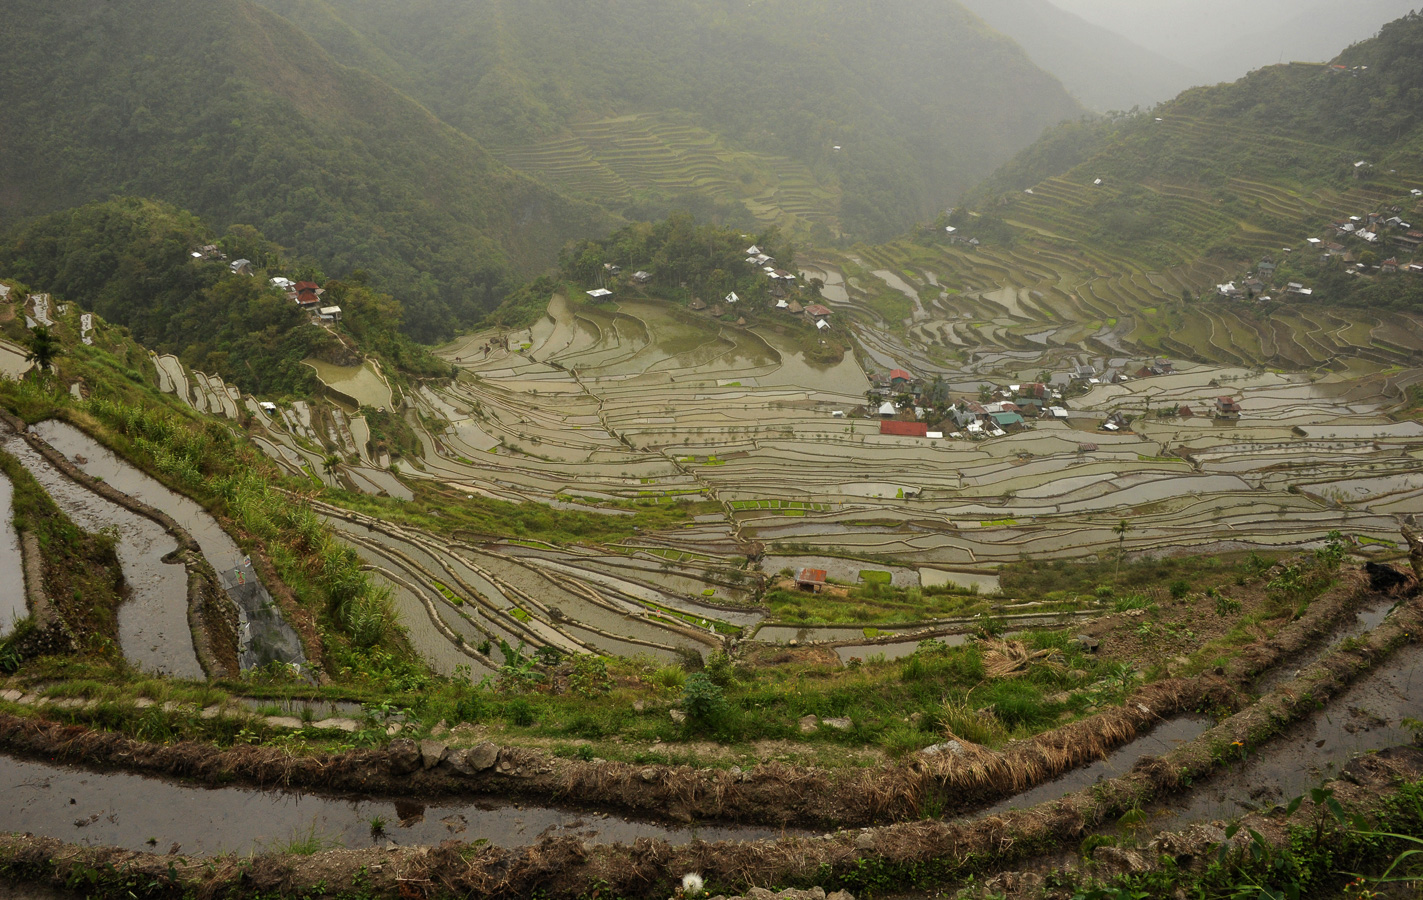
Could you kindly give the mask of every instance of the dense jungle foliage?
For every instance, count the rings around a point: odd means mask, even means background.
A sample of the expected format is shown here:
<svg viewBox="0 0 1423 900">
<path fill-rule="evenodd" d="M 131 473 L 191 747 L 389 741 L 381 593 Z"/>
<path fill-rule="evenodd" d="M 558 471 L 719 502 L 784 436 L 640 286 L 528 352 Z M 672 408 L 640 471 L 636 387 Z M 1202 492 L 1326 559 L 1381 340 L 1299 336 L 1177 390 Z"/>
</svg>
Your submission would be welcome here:
<svg viewBox="0 0 1423 900">
<path fill-rule="evenodd" d="M 354 355 L 340 335 L 350 335 L 360 347 L 417 376 L 447 375 L 448 369 L 399 331 L 404 313 L 401 303 L 366 286 L 361 271 L 347 282 L 329 282 L 311 262 L 287 263 L 280 248 L 249 226 L 234 226 L 219 240 L 205 223 L 189 213 L 156 201 L 125 198 L 90 205 L 40 218 L 0 241 L 0 268 L 35 291 L 51 292 L 60 300 L 77 300 L 107 321 L 127 327 L 137 342 L 160 352 L 177 354 L 189 365 L 263 396 L 310 393 L 316 386 L 313 371 L 301 361 L 313 357 L 348 363 Z M 311 323 L 310 317 L 267 280 L 269 275 L 316 279 L 326 284 L 326 301 L 344 308 L 338 335 Z M 256 275 L 235 275 L 224 260 L 195 260 L 191 252 L 216 240 L 229 259 L 248 258 L 259 266 Z"/>
</svg>

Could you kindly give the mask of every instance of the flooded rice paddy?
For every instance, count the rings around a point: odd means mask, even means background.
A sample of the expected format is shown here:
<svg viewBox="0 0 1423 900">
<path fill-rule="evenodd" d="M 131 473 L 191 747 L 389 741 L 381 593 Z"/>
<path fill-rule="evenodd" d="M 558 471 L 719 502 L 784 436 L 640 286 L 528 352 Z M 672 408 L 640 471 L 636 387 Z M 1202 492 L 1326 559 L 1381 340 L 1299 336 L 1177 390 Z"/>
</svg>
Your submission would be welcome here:
<svg viewBox="0 0 1423 900">
<path fill-rule="evenodd" d="M 25 594 L 25 578 L 19 537 L 13 525 L 13 486 L 5 474 L 0 474 L 0 638 L 10 633 L 16 621 L 26 616 L 28 612 Z"/>
<path fill-rule="evenodd" d="M 1188 795 L 1146 811 L 1153 830 L 1177 830 L 1191 823 L 1231 818 L 1304 795 L 1325 779 L 1337 777 L 1345 764 L 1355 756 L 1413 742 L 1416 731 L 1409 725 L 1423 718 L 1423 648 L 1410 643 L 1396 652 L 1383 666 L 1365 676 L 1331 700 L 1328 707 L 1289 728 L 1262 747 L 1206 781 L 1197 783 Z"/>
<path fill-rule="evenodd" d="M 198 542 L 203 554 L 223 582 L 239 613 L 239 659 L 245 671 L 276 662 L 301 665 L 305 660 L 300 641 L 294 630 L 287 624 L 244 553 L 206 510 L 187 497 L 177 494 L 122 459 L 88 435 L 68 423 L 52 420 L 34 426 L 40 437 L 73 462 L 81 471 L 170 516 Z"/>
<path fill-rule="evenodd" d="M 571 835 L 593 843 L 631 842 L 644 836 L 680 844 L 695 840 L 755 840 L 780 836 L 780 830 L 732 826 L 676 827 L 632 821 L 608 815 L 500 802 L 443 801 L 438 804 L 385 799 L 341 798 L 241 788 L 205 788 L 122 773 L 100 773 L 0 756 L 0 789 L 7 797 L 6 830 L 57 838 L 82 845 L 120 847 L 128 850 L 165 852 L 176 844 L 184 854 L 277 852 L 298 841 L 311 839 L 324 848 L 435 844 L 452 839 L 512 848 L 530 845 L 545 836 Z M 372 821 L 383 820 L 384 832 L 372 836 Z"/>
<path fill-rule="evenodd" d="M 355 401 L 356 406 L 368 406 L 379 409 L 387 408 L 392 404 L 390 387 L 370 363 L 361 366 L 349 367 L 337 366 L 317 360 L 310 359 L 303 361 L 315 370 L 322 383 L 345 397 Z"/>
<path fill-rule="evenodd" d="M 127 659 L 146 671 L 199 680 L 204 677 L 195 652 L 187 616 L 187 572 L 182 564 L 163 560 L 177 549 L 177 541 L 155 522 L 104 499 L 67 478 L 7 426 L 0 423 L 0 448 L 16 457 L 49 494 L 62 511 L 79 526 L 93 533 L 112 528 L 117 538 L 116 548 L 130 597 L 119 608 L 117 617 L 120 647 Z"/>
</svg>

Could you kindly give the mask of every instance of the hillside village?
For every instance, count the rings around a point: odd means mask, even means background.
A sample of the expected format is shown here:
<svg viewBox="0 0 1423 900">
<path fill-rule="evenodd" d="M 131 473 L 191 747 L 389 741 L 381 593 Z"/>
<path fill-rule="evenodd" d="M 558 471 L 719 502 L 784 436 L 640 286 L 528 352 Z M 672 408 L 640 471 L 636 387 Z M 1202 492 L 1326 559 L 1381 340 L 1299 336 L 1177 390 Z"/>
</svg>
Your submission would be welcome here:
<svg viewBox="0 0 1423 900">
<path fill-rule="evenodd" d="M 1334 221 L 1315 235 L 1306 239 L 1307 255 L 1321 266 L 1338 267 L 1350 278 L 1365 278 L 1400 274 L 1423 275 L 1423 262 L 1417 254 L 1423 243 L 1423 230 L 1403 218 L 1407 213 L 1401 205 L 1392 205 L 1381 211 L 1369 212 Z M 1238 279 L 1217 285 L 1216 296 L 1225 300 L 1266 303 L 1274 299 L 1312 299 L 1317 289 L 1301 281 L 1287 281 L 1281 286 L 1276 275 L 1282 267 L 1275 259 L 1262 259 L 1255 268 Z M 1413 188 L 1410 195 L 1416 203 L 1415 212 L 1423 213 L 1423 189 Z M 1294 248 L 1281 248 L 1286 257 L 1295 253 Z"/>
<path fill-rule="evenodd" d="M 981 384 L 976 396 L 954 390 L 943 379 L 927 380 L 900 369 L 871 375 L 866 404 L 849 412 L 849 416 L 880 421 L 880 435 L 899 437 L 979 441 L 1029 430 L 1042 421 L 1057 421 L 1084 433 L 1118 434 L 1131 432 L 1136 415 L 1116 409 L 1093 409 L 1082 401 L 1094 387 L 1176 374 L 1174 363 L 1164 359 L 1097 358 L 1090 361 L 1079 356 L 1073 364 L 1042 381 L 1000 385 Z M 1209 406 L 1175 405 L 1141 412 L 1159 419 L 1184 419 L 1208 417 L 1227 422 L 1238 420 L 1242 411 L 1238 401 L 1229 395 L 1221 395 Z M 846 417 L 845 411 L 834 411 L 834 417 Z"/>
</svg>

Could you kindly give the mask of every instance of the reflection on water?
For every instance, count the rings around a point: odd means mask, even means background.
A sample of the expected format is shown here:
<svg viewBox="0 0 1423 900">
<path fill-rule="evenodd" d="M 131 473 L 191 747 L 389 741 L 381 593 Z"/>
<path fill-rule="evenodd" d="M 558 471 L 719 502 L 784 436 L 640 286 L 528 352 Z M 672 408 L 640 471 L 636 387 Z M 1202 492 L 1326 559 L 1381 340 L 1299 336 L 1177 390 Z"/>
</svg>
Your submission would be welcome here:
<svg viewBox="0 0 1423 900">
<path fill-rule="evenodd" d="M 184 854 L 248 853 L 275 849 L 310 834 L 338 846 L 357 848 L 393 841 L 401 845 L 434 844 L 451 839 L 513 848 L 535 843 L 543 834 L 574 835 L 595 843 L 630 842 L 641 837 L 686 843 L 696 838 L 754 840 L 777 837 L 780 830 L 736 827 L 673 828 L 610 817 L 527 805 L 451 801 L 429 806 L 417 801 L 346 799 L 239 788 L 192 787 L 131 774 L 92 772 L 0 757 L 0 786 L 9 800 L 0 816 L 0 829 L 34 834 L 91 846 L 114 846 L 130 850 L 163 852 L 176 843 Z M 371 820 L 384 819 L 387 833 L 376 838 L 371 835 Z"/>
<path fill-rule="evenodd" d="M 20 544 L 12 519 L 12 503 L 13 487 L 5 475 L 0 474 L 0 637 L 10 633 L 15 621 L 27 615 Z"/>
<path fill-rule="evenodd" d="M 205 677 L 195 655 L 187 618 L 187 570 L 179 563 L 164 563 L 163 558 L 177 549 L 176 541 L 157 523 L 115 505 L 67 478 L 5 425 L 0 433 L 10 432 L 0 444 L 32 474 L 59 507 L 77 526 L 92 532 L 114 527 L 118 532 L 117 552 L 130 596 L 118 609 L 117 620 L 120 646 L 126 658 L 147 671 L 194 679 Z"/>
</svg>

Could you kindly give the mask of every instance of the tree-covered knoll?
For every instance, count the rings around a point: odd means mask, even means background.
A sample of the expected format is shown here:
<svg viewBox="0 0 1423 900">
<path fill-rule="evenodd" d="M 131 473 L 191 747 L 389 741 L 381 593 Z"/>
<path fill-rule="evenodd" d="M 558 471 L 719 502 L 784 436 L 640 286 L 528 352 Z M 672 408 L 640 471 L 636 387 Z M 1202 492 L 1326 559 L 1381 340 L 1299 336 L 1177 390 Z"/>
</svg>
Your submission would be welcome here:
<svg viewBox="0 0 1423 900">
<path fill-rule="evenodd" d="M 440 0 L 260 0 L 304 28 L 330 50 L 393 80 L 450 123 L 490 147 L 517 149 L 559 136 L 574 124 L 637 113 L 668 113 L 748 151 L 792 158 L 842 189 L 841 227 L 858 238 L 885 237 L 945 204 L 1051 125 L 1082 111 L 1057 81 L 1033 65 L 1021 49 L 952 0 L 897 0 L 872 4 L 848 0 L 765 0 L 752 4 L 722 0 L 627 0 L 617 3 L 571 3 L 566 0 L 486 0 L 461 4 Z M 731 176 L 755 179 L 757 172 L 735 170 Z M 639 152 L 629 146 L 605 149 L 609 153 Z M 730 171 L 745 163 L 723 160 Z M 652 211 L 668 208 L 649 198 Z"/>
<path fill-rule="evenodd" d="M 353 355 L 350 342 L 415 375 L 444 375 L 448 369 L 400 333 L 402 305 L 363 284 L 362 272 L 347 282 L 326 282 L 326 300 L 343 307 L 344 316 L 339 335 L 312 324 L 309 317 L 265 276 L 320 277 L 310 264 L 287 263 L 280 249 L 251 226 L 234 226 L 219 240 L 205 223 L 189 213 L 156 201 L 125 197 L 52 214 L 18 229 L 0 242 L 0 270 L 33 288 L 81 304 L 110 322 L 127 327 L 136 341 L 160 352 L 178 354 L 189 366 L 217 375 L 247 391 L 265 395 L 306 394 L 316 386 L 311 368 L 301 362 L 312 356 L 347 362 Z M 224 260 L 193 259 L 192 250 L 217 241 L 230 259 L 248 258 L 260 265 L 256 275 L 235 275 Z"/>
<path fill-rule="evenodd" d="M 246 0 L 212 0 L 201 5 L 168 0 L 79 0 L 61 5 L 19 0 L 6 5 L 0 47 L 7 67 L 0 94 L 0 226 L 119 194 L 155 197 L 189 209 L 221 228 L 238 222 L 254 225 L 275 241 L 312 257 L 334 278 L 365 270 L 373 286 L 402 296 L 407 333 L 428 340 L 447 334 L 497 304 L 505 288 L 549 264 L 566 240 L 606 228 L 609 218 L 590 206 L 573 202 L 502 165 L 477 144 L 374 76 L 344 65 L 290 23 Z"/>
</svg>

